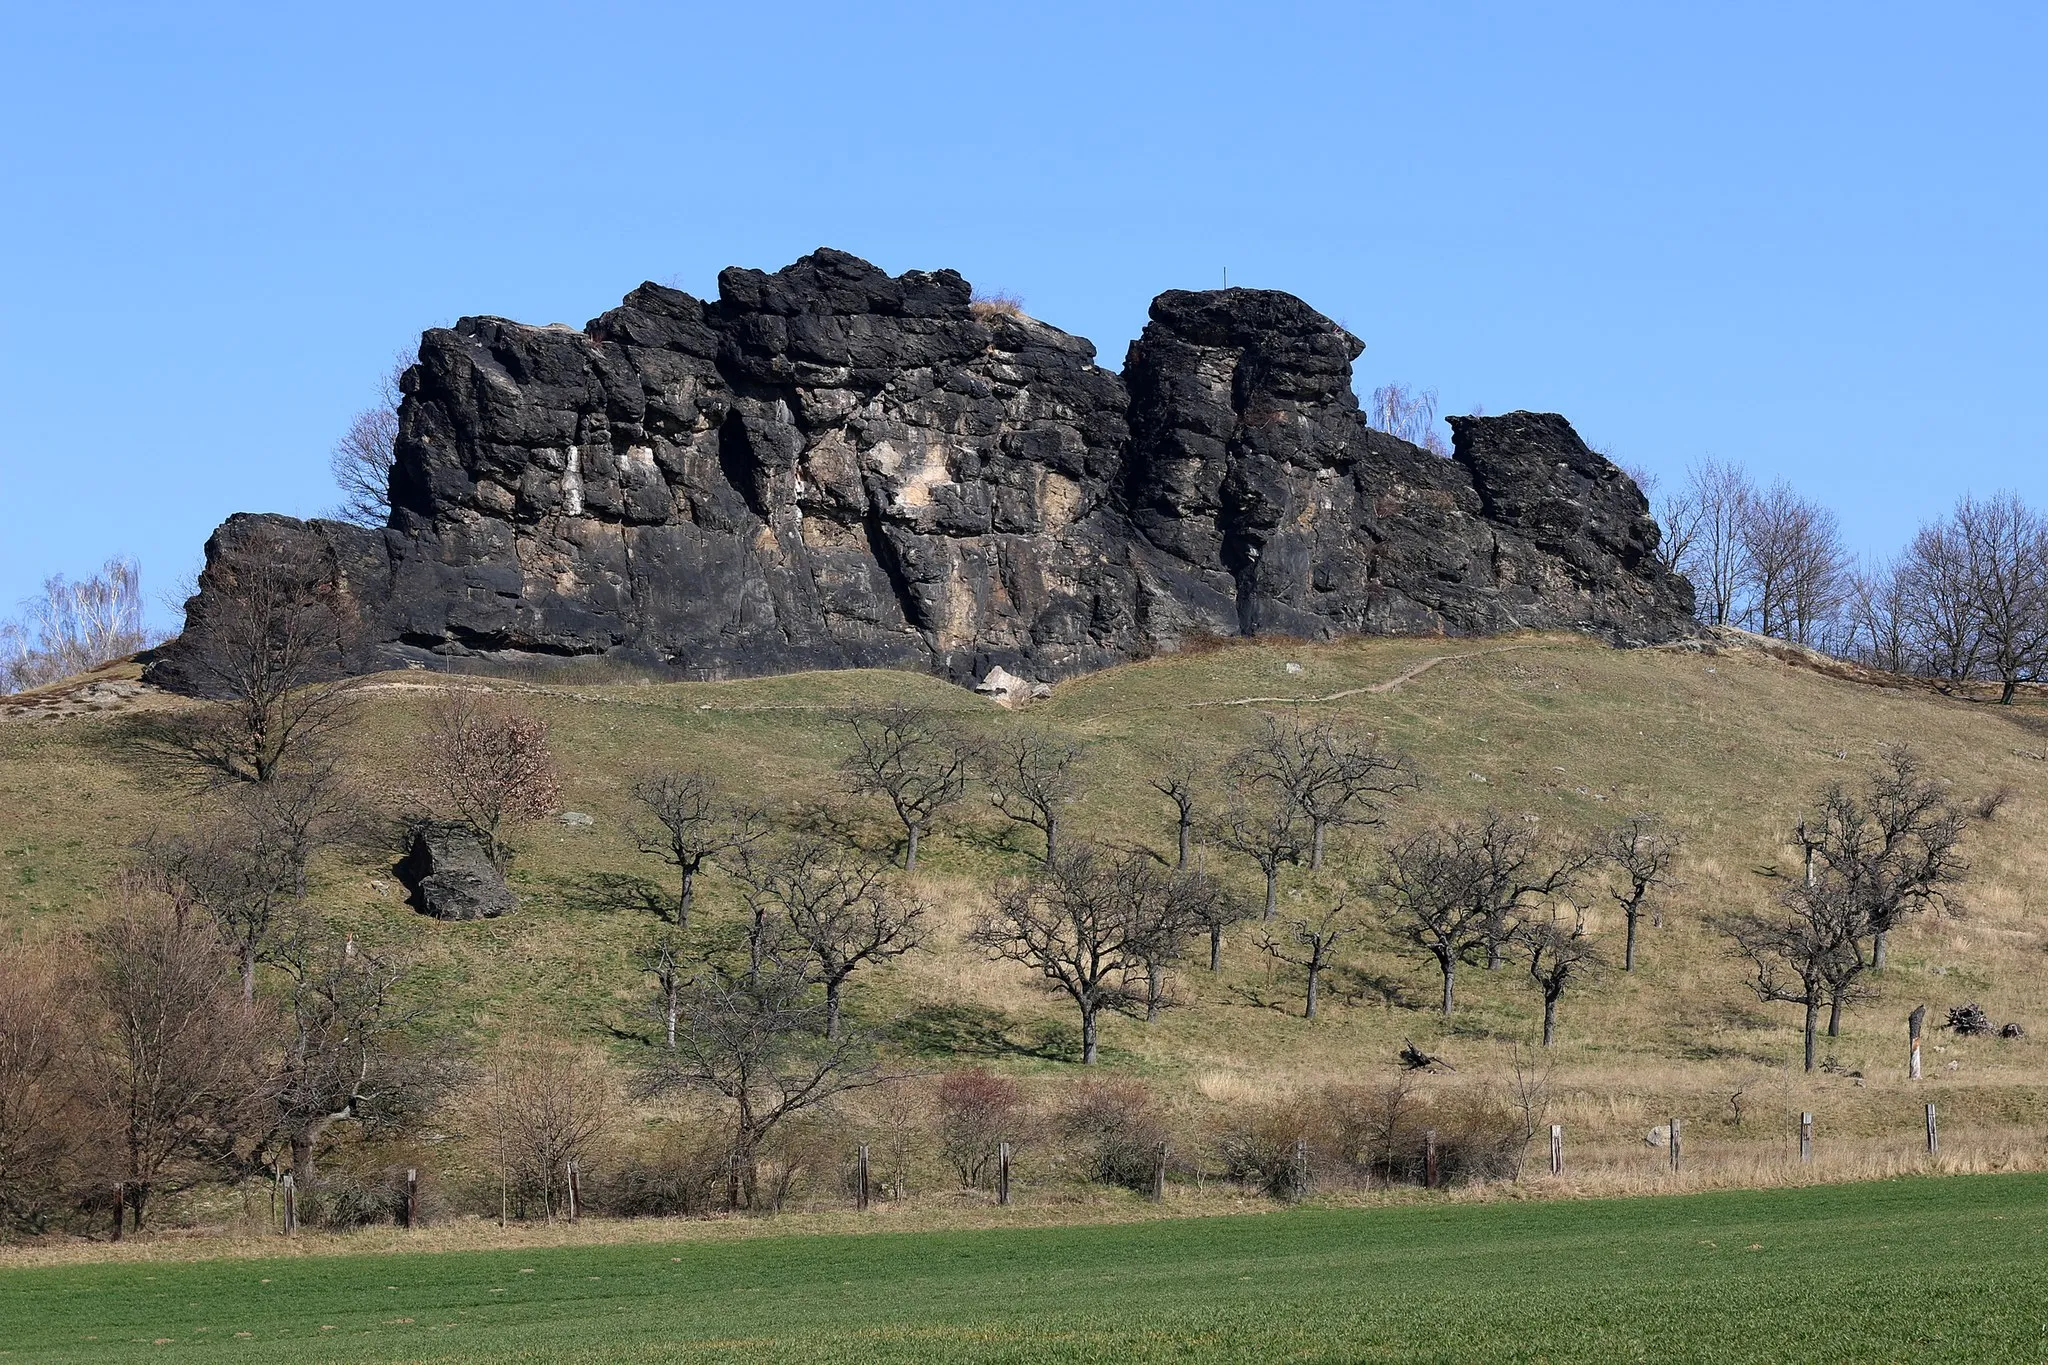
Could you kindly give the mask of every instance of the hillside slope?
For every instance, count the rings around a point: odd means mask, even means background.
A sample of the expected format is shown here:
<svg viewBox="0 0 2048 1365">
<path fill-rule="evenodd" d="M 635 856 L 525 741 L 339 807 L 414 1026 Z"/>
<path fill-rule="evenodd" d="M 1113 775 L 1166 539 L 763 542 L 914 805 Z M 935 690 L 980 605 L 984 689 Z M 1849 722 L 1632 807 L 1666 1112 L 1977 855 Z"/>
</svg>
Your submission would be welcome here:
<svg viewBox="0 0 2048 1365">
<path fill-rule="evenodd" d="M 535 683 L 403 673 L 371 678 L 348 762 L 394 809 L 404 801 L 407 755 L 442 687 L 483 685 L 514 692 L 550 722 L 566 805 L 592 822 L 533 826 L 518 837 L 516 917 L 448 925 L 412 913 L 389 872 L 390 855 L 368 850 L 323 861 L 315 900 L 364 943 L 409 954 L 444 1026 L 478 1042 L 516 1028 L 590 1040 L 628 1058 L 645 1045 L 647 984 L 629 963 L 653 922 L 621 897 L 619 877 L 659 878 L 666 870 L 634 849 L 632 781 L 657 765 L 700 767 L 784 810 L 838 808 L 870 848 L 887 849 L 881 814 L 840 795 L 838 707 L 899 697 L 945 709 L 991 734 L 1021 723 L 1050 727 L 1086 745 L 1087 794 L 1069 825 L 1075 835 L 1170 848 L 1171 808 L 1145 781 L 1181 752 L 1219 765 L 1269 711 L 1296 706 L 1380 733 L 1415 757 L 1428 781 L 1393 807 L 1388 833 L 1495 805 L 1561 833 L 1585 832 L 1640 808 L 1660 811 L 1685 833 L 1681 881 L 1633 976 L 1610 972 L 1567 996 L 1561 1013 L 1562 1116 L 1593 1138 L 1639 1146 L 1644 1127 L 1678 1111 L 1715 1125 L 1718 1140 L 1782 1142 L 1789 1113 L 1822 1110 L 1828 1131 L 1905 1152 L 1920 1100 L 1938 1094 L 1954 1122 L 2023 1135 L 2043 1122 L 2040 1041 L 1932 1039 L 1929 1085 L 1910 1091 L 1901 1080 L 1905 1012 L 1978 1000 L 1994 1019 L 2048 1031 L 2041 886 L 2048 867 L 2048 709 L 1983 705 L 1841 681 L 1751 650 L 1615 649 L 1578 637 L 1529 635 L 1484 641 L 1378 639 L 1314 646 L 1256 642 L 1132 664 L 1069 682 L 1022 717 L 918 673 L 854 670 L 715 684 Z M 1800 1079 L 1796 1009 L 1758 1004 L 1704 915 L 1768 899 L 1789 826 L 1824 781 L 1860 779 L 1882 743 L 1912 742 L 1966 798 L 2004 786 L 2014 795 L 1994 819 L 1970 821 L 1963 918 L 1915 923 L 1897 937 L 1875 1001 L 1853 1008 L 1841 1040 L 1824 1043 L 1843 1073 Z M 1179 972 L 1181 1005 L 1153 1024 L 1117 1017 L 1103 1031 L 1105 1068 L 1146 1077 L 1186 1106 L 1264 1095 L 1327 1078 L 1384 1078 L 1405 1038 L 1450 1058 L 1466 1080 L 1501 1074 L 1508 1043 L 1534 1034 L 1539 1000 L 1522 972 L 1469 972 L 1449 1026 L 1433 1015 L 1434 971 L 1373 936 L 1345 955 L 1323 1019 L 1301 1020 L 1298 982 L 1256 949 L 1254 924 L 1232 934 L 1222 974 Z M 0 924 L 8 935 L 42 938 L 85 922 L 137 837 L 182 822 L 192 798 L 134 744 L 148 711 L 132 709 L 0 722 Z M 978 1063 L 1036 1076 L 1074 1076 L 1071 1015 L 1016 966 L 983 961 L 960 937 L 975 906 L 995 879 L 1029 869 L 1030 830 L 1008 824 L 977 793 L 925 850 L 919 877 L 939 908 L 929 950 L 854 982 L 848 1008 L 931 1066 Z M 1347 838 L 1332 859 L 1339 874 L 1369 868 L 1373 838 Z M 700 897 L 712 919 L 734 913 L 730 886 L 709 876 Z M 1253 888 L 1250 869 L 1211 849 L 1208 864 Z M 1615 946 L 1618 918 L 1594 906 L 1594 932 Z M 1748 1122 L 1737 1128 L 1728 1098 L 1740 1090 Z M 143 706 L 190 705 L 152 694 Z"/>
</svg>

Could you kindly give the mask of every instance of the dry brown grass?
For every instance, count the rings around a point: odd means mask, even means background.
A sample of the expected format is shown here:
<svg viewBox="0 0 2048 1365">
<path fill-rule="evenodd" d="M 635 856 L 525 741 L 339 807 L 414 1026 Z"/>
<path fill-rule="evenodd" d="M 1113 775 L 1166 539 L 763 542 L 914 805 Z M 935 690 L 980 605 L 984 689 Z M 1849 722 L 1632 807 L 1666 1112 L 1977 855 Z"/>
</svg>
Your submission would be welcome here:
<svg viewBox="0 0 2048 1365">
<path fill-rule="evenodd" d="M 622 1066 L 636 1054 L 612 1032 L 644 1029 L 639 980 L 622 964 L 651 921 L 591 896 L 592 873 L 660 877 L 632 848 L 631 783 L 653 765 L 702 766 L 787 811 L 837 802 L 835 709 L 896 696 L 941 707 L 993 732 L 1019 723 L 1052 726 L 1086 745 L 1089 789 L 1068 828 L 1166 849 L 1170 812 L 1144 780 L 1180 752 L 1214 766 L 1277 704 L 1225 706 L 1247 697 L 1287 697 L 1334 719 L 1379 732 L 1417 757 L 1430 782 L 1391 811 L 1388 834 L 1494 805 L 1535 814 L 1547 832 L 1579 833 L 1641 807 L 1659 810 L 1686 835 L 1681 881 L 1633 976 L 1610 973 L 1565 997 L 1553 1120 L 1567 1124 L 1572 1173 L 1559 1192 L 1624 1192 L 1665 1180 L 1641 1136 L 1674 1112 L 1687 1117 L 1693 1162 L 1679 1182 L 1769 1183 L 1913 1169 L 1922 1099 L 1942 1105 L 1947 1162 L 2030 1164 L 2048 1136 L 2048 1088 L 2040 1080 L 2048 1007 L 2042 891 L 2048 858 L 2048 707 L 2033 699 L 2011 708 L 1834 677 L 1760 649 L 1615 651 L 1574 637 L 1525 636 L 1507 642 L 1411 640 L 1239 644 L 1149 660 L 1067 683 L 1021 718 L 926 676 L 887 672 L 822 673 L 728 683 L 564 685 L 398 675 L 373 681 L 352 762 L 370 786 L 394 784 L 442 686 L 511 690 L 548 719 L 564 769 L 564 804 L 595 817 L 589 828 L 542 823 L 519 835 L 519 915 L 481 924 L 438 925 L 406 910 L 384 859 L 351 853 L 320 868 L 318 904 L 369 944 L 411 955 L 443 1028 L 479 1046 L 515 1025 L 607 1047 Z M 1877 1000 L 1851 1009 L 1842 1039 L 1823 1041 L 1844 1074 L 1798 1075 L 1796 1010 L 1757 1004 L 1706 917 L 1769 899 L 1786 829 L 1823 781 L 1856 779 L 1884 742 L 1914 742 L 1964 798 L 2008 790 L 1995 819 L 1970 822 L 1963 918 L 1919 921 L 1897 936 Z M 1298 986 L 1236 933 L 1222 974 L 1181 973 L 1182 1005 L 1153 1026 L 1117 1018 L 1105 1027 L 1105 1066 L 1155 1085 L 1187 1125 L 1219 1106 L 1270 1102 L 1332 1082 L 1385 1080 L 1404 1038 L 1449 1057 L 1459 1070 L 1426 1084 L 1504 1087 L 1511 1045 L 1533 1033 L 1538 1002 L 1519 972 L 1464 974 L 1460 1016 L 1446 1028 L 1430 1011 L 1432 973 L 1376 938 L 1346 956 L 1322 1020 L 1300 1020 Z M 0 723 L 0 933 L 40 939 L 89 918 L 133 838 L 184 817 L 189 796 L 133 755 L 131 714 Z M 1080 1072 L 1055 1051 L 1069 1014 L 1018 968 L 981 961 L 958 937 L 992 882 L 1029 869 L 1024 840 L 976 800 L 927 848 L 920 886 L 937 906 L 931 951 L 854 983 L 854 1017 L 885 1026 L 915 1015 L 958 1046 L 921 1053 L 919 1067 L 983 1064 L 1017 1075 L 1046 1100 Z M 1905 1012 L 1968 1001 L 2029 1027 L 2026 1040 L 1931 1038 L 1926 1083 L 1902 1080 Z M 1817 1113 L 1824 1157 L 1809 1171 L 1784 1166 L 1799 1111 Z M 876 813 L 849 807 L 858 836 L 884 850 L 890 831 Z M 730 888 L 709 877 L 701 895 L 711 917 L 733 913 Z M 1338 852 L 1339 875 L 1367 866 L 1369 839 Z M 1394 688 L 1373 691 L 1437 655 L 1451 657 Z M 1594 932 L 1611 941 L 1619 917 L 1596 907 Z M 1728 1098 L 1745 1094 L 1739 1129 Z M 1209 865 L 1244 876 L 1213 850 Z"/>
</svg>

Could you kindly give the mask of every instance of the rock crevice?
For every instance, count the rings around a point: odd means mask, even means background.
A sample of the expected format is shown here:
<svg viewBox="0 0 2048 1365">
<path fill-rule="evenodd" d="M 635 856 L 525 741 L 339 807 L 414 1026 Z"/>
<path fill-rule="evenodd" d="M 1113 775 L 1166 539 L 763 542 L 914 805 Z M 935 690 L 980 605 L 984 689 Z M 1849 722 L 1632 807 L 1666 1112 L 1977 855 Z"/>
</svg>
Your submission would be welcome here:
<svg viewBox="0 0 2048 1365">
<path fill-rule="evenodd" d="M 1022 678 L 1055 679 L 1213 635 L 1477 634 L 1519 627 L 1576 628 L 1624 642 L 1659 641 L 1690 631 L 1691 587 L 1656 564 L 1657 529 L 1638 488 L 1553 413 L 1451 419 L 1455 453 L 1447 460 L 1366 426 L 1350 384 L 1358 339 L 1289 294 L 1243 289 L 1162 294 L 1120 375 L 1096 365 L 1093 345 L 1021 314 L 974 305 L 968 283 L 953 271 L 892 276 L 847 254 L 823 249 L 778 272 L 726 269 L 714 302 L 648 283 L 580 331 L 475 317 L 426 333 L 404 389 L 387 527 L 238 516 L 215 533 L 182 644 L 167 649 L 156 680 L 179 686 L 181 653 L 205 638 L 214 570 L 257 525 L 301 543 L 346 598 L 359 631 L 349 667 L 365 671 L 445 656 L 603 655 L 691 679 L 853 666 L 918 667 L 970 682 L 999 666 Z"/>
</svg>

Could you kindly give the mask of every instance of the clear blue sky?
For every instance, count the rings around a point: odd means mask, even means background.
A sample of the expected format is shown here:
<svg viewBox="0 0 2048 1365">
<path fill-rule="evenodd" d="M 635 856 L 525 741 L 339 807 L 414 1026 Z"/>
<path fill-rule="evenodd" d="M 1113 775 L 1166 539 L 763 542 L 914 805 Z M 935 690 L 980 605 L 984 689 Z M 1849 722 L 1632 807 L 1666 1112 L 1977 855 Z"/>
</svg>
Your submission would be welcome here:
<svg viewBox="0 0 2048 1365">
<path fill-rule="evenodd" d="M 0 615 L 51 572 L 85 573 L 114 552 L 137 554 L 154 592 L 194 569 L 208 529 L 234 510 L 323 511 L 330 444 L 419 330 L 472 313 L 581 324 L 649 277 L 708 294 L 727 263 L 774 268 L 821 244 L 852 250 L 892 270 L 952 267 L 1097 345 L 1115 367 L 1158 290 L 1232 282 L 1294 291 L 1365 338 L 1359 387 L 1394 378 L 1440 388 L 1445 410 L 1556 409 L 1616 456 L 1671 475 L 1702 454 L 1738 460 L 1831 501 L 1858 548 L 1885 549 L 1962 491 L 2011 487 L 2048 502 L 2044 234 L 2048 9 L 2029 5 L 1023 4 L 411 5 L 87 7 L 4 0 L 0 51 Z"/>
</svg>

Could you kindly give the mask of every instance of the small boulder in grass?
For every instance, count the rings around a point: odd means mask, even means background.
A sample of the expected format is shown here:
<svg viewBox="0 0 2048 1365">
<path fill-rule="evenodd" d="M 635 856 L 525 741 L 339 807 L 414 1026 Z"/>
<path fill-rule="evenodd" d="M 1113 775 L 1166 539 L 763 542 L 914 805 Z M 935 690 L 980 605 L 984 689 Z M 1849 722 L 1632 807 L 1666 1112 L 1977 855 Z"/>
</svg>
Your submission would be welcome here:
<svg viewBox="0 0 2048 1365">
<path fill-rule="evenodd" d="M 2026 1036 L 2026 1032 L 2022 1025 L 2015 1021 L 2006 1023 L 1999 1031 L 1999 1035 L 2002 1039 L 2013 1040 L 2021 1039 Z"/>
</svg>

